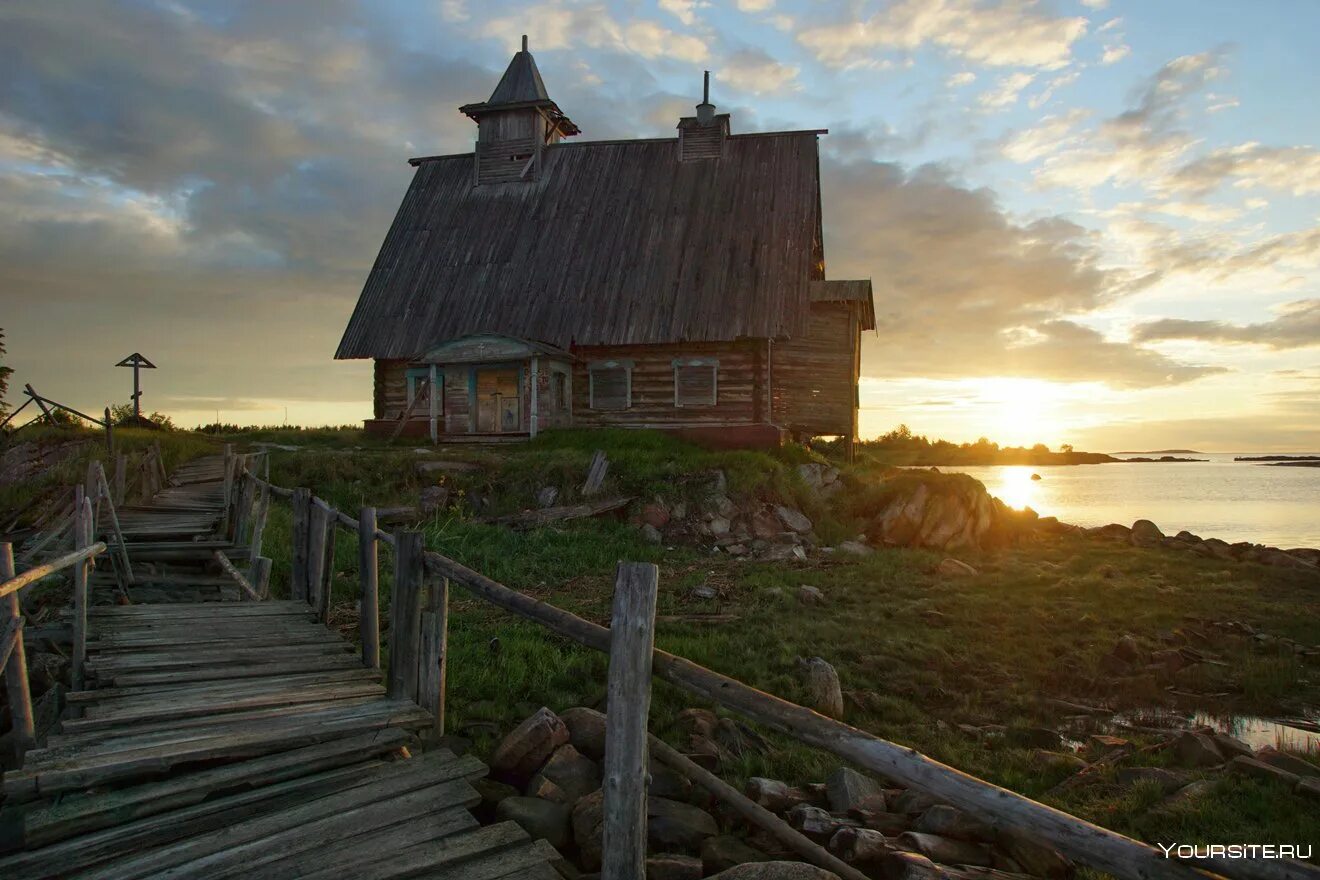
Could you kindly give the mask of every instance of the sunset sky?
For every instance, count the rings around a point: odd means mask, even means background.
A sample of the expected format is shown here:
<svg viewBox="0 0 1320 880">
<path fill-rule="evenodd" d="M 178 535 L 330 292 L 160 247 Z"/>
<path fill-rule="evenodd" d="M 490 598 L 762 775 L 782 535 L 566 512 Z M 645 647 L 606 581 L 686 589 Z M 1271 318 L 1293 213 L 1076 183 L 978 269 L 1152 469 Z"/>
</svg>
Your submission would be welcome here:
<svg viewBox="0 0 1320 880">
<path fill-rule="evenodd" d="M 828 277 L 873 279 L 880 330 L 864 342 L 861 428 L 871 436 L 902 422 L 930 436 L 1109 450 L 1182 446 L 1210 450 L 1320 451 L 1320 53 L 1320 2 L 1025 0 L 511 2 L 458 0 L 193 2 L 5 0 L 0 16 L 0 314 L 16 385 L 86 409 L 128 400 L 132 374 L 112 364 L 138 349 L 160 368 L 144 375 L 144 409 L 165 411 L 181 423 L 354 423 L 370 415 L 370 365 L 331 357 L 411 173 L 408 156 L 469 151 L 477 129 L 456 107 L 487 98 L 525 32 L 551 95 L 590 138 L 666 137 L 699 98 L 702 69 L 713 70 L 712 98 L 738 131 L 830 128 L 821 140 Z"/>
</svg>

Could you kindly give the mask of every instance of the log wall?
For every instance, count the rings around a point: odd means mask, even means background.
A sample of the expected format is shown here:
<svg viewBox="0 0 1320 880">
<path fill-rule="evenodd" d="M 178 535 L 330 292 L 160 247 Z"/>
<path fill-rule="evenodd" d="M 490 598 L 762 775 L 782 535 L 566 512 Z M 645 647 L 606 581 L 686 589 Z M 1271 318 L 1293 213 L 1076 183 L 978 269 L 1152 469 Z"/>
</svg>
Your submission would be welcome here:
<svg viewBox="0 0 1320 880">
<path fill-rule="evenodd" d="M 806 335 L 794 339 L 775 341 L 772 346 L 772 375 L 775 421 L 793 432 L 808 435 L 856 435 L 857 384 L 860 364 L 859 324 L 855 306 L 848 303 L 814 303 L 811 308 L 811 318 Z"/>
</svg>

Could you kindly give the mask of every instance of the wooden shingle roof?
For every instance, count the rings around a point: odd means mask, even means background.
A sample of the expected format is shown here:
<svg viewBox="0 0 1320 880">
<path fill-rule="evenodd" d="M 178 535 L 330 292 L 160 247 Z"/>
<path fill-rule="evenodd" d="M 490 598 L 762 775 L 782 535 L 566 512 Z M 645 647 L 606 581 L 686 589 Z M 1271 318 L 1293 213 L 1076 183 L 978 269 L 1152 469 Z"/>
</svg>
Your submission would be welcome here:
<svg viewBox="0 0 1320 880">
<path fill-rule="evenodd" d="M 544 165 L 534 181 L 474 186 L 472 154 L 415 160 L 417 171 L 378 256 L 337 351 L 337 358 L 413 358 L 438 342 L 474 333 L 494 333 L 542 341 L 557 346 L 635 344 L 794 336 L 804 332 L 811 299 L 808 282 L 821 277 L 821 230 L 816 131 L 730 136 L 719 160 L 680 162 L 676 139 L 558 144 L 544 148 Z"/>
</svg>

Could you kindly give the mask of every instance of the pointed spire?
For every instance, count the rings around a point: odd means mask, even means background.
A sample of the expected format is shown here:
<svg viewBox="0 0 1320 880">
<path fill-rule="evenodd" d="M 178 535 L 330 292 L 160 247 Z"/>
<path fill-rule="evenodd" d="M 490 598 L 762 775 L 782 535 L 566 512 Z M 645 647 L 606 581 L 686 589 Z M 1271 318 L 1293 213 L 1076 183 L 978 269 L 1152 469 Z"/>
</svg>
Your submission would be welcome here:
<svg viewBox="0 0 1320 880">
<path fill-rule="evenodd" d="M 715 106 L 710 103 L 709 95 L 710 89 L 710 71 L 704 71 L 703 86 L 703 95 L 702 102 L 696 106 L 698 122 L 703 125 L 708 125 L 713 121 L 715 113 Z"/>
<path fill-rule="evenodd" d="M 549 96 L 534 59 L 529 50 L 527 35 L 522 35 L 522 49 L 515 54 L 496 88 L 487 102 L 488 107 L 504 104 L 551 100 Z"/>
</svg>

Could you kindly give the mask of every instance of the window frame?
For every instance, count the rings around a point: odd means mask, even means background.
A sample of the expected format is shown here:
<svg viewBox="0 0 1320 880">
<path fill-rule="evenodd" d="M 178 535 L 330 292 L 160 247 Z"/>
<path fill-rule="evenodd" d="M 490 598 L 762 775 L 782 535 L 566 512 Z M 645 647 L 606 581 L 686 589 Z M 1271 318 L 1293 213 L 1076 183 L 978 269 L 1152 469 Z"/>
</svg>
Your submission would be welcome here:
<svg viewBox="0 0 1320 880">
<path fill-rule="evenodd" d="M 634 361 L 630 359 L 609 359 L 589 362 L 587 366 L 588 380 L 588 408 L 595 411 L 606 412 L 615 412 L 626 411 L 632 408 L 632 373 L 634 366 Z M 602 407 L 597 405 L 596 396 L 596 372 L 620 370 L 624 373 L 625 389 L 623 406 Z"/>
<path fill-rule="evenodd" d="M 686 358 L 674 358 L 671 363 L 673 374 L 673 399 L 675 408 L 699 408 L 717 406 L 719 397 L 719 358 L 707 357 L 688 357 Z M 683 402 L 680 397 L 679 369 L 694 367 L 709 367 L 711 379 L 709 400 L 700 402 Z"/>
</svg>

